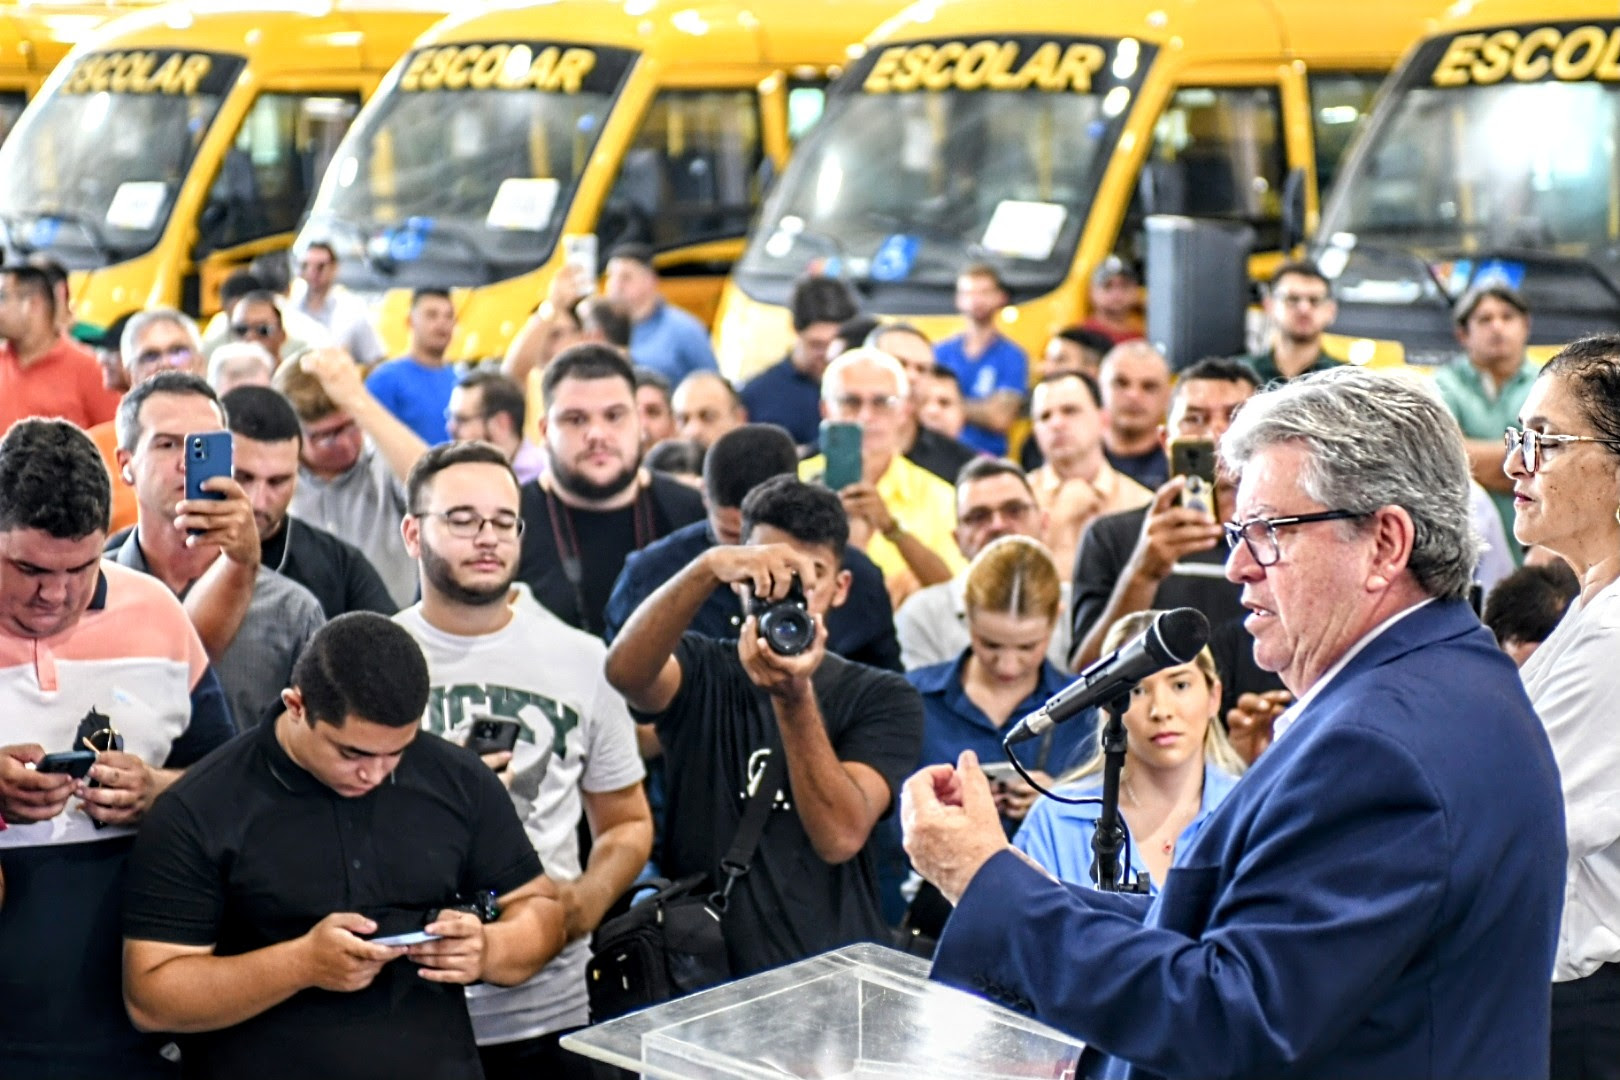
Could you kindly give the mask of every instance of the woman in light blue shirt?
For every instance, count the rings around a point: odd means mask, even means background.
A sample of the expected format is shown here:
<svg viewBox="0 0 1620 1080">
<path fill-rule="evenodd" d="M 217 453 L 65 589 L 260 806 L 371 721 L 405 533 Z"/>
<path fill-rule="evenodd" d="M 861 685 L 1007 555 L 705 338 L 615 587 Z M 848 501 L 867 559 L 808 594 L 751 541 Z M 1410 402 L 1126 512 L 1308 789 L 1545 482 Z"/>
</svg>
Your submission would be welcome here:
<svg viewBox="0 0 1620 1080">
<path fill-rule="evenodd" d="M 1120 810 L 1130 834 L 1130 868 L 1134 874 L 1148 873 L 1155 892 L 1167 873 L 1178 849 L 1186 845 L 1237 781 L 1245 765 L 1227 739 L 1218 717 L 1222 687 L 1212 654 L 1205 647 L 1191 663 L 1168 668 L 1143 680 L 1133 692 L 1124 720 L 1128 741 L 1120 786 Z M 1040 798 L 1033 807 L 1012 842 L 1062 881 L 1091 885 L 1091 842 L 1100 809 L 1098 804 L 1071 805 Z M 1090 759 L 1059 780 L 1058 793 L 1068 797 L 1101 796 L 1103 761 L 1099 723 L 1097 747 Z M 1123 617 L 1111 627 L 1101 649 L 1105 655 L 1148 628 L 1158 611 L 1146 611 Z"/>
</svg>

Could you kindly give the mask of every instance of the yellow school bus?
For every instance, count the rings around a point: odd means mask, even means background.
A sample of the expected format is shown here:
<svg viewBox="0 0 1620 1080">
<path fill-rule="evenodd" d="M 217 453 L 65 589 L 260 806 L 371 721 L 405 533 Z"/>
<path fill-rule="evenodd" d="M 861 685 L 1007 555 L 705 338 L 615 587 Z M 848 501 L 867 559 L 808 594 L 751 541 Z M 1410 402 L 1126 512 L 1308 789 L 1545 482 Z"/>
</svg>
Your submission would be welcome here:
<svg viewBox="0 0 1620 1080">
<path fill-rule="evenodd" d="M 115 19 L 83 39 L 57 68 L 0 148 L 0 227 L 8 260 L 44 251 L 69 267 L 77 317 L 102 324 L 140 307 L 166 303 L 203 315 L 217 308 L 218 285 L 230 271 L 262 253 L 288 247 L 326 162 L 364 99 L 419 32 L 443 15 L 444 4 L 350 0 L 256 0 L 253 11 L 228 0 L 197 0 L 154 7 Z"/>
<path fill-rule="evenodd" d="M 1620 330 L 1620 154 L 1615 133 L 1620 124 L 1620 13 L 1611 4 L 1478 0 L 1443 20 L 1402 66 L 1346 164 L 1341 182 L 1325 209 L 1313 252 L 1336 283 L 1339 311 L 1328 348 L 1363 363 L 1435 366 L 1458 354 L 1450 313 L 1455 299 L 1472 284 L 1491 277 L 1519 288 L 1531 310 L 1531 358 L 1539 361 L 1582 333 Z"/>
<path fill-rule="evenodd" d="M 878 29 L 830 92 L 823 120 L 794 154 L 724 292 L 715 330 L 721 369 L 740 379 L 779 359 L 792 338 L 787 305 L 794 281 L 806 272 L 834 273 L 853 283 L 871 313 L 908 318 L 937 339 L 960 328 L 953 306 L 953 282 L 964 265 L 993 265 L 1011 288 L 1003 330 L 1036 356 L 1053 331 L 1087 314 L 1089 274 L 1112 252 L 1139 256 L 1143 217 L 1154 212 L 1239 220 L 1255 227 L 1259 251 L 1275 253 L 1250 265 L 1261 273 L 1304 234 L 1347 141 L 1383 78 L 1429 23 L 1409 0 L 1371 0 L 1348 8 L 1307 0 L 1124 0 L 1081 6 L 1009 0 L 922 0 Z"/>
<path fill-rule="evenodd" d="M 447 19 L 424 34 L 362 113 L 327 173 L 298 243 L 323 239 L 338 252 L 340 282 L 379 303 L 379 327 L 392 350 L 403 348 L 409 291 L 423 285 L 455 288 L 460 318 L 450 353 L 458 359 L 498 355 L 542 298 L 549 281 L 568 258 L 597 263 L 618 242 L 651 244 L 667 298 L 708 320 L 768 181 L 785 160 L 794 137 L 818 115 L 824 81 L 846 60 L 848 47 L 899 6 L 894 0 L 627 0 L 555 0 L 549 3 L 496 3 Z"/>
<path fill-rule="evenodd" d="M 143 5 L 140 0 L 53 0 L 46 2 L 21 1 L 0 7 L 0 142 L 9 133 L 29 99 L 36 93 L 54 68 L 80 39 L 111 18 Z"/>
</svg>

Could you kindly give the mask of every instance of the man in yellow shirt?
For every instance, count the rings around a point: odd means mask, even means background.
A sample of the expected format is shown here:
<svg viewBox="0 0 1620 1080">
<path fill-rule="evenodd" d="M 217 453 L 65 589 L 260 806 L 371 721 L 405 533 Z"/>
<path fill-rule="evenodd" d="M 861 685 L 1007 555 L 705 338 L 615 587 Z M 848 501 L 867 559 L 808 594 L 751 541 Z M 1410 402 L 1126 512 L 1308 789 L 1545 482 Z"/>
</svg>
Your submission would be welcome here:
<svg viewBox="0 0 1620 1080">
<path fill-rule="evenodd" d="M 822 379 L 822 415 L 829 420 L 853 422 L 861 426 L 862 479 L 839 492 L 851 525 L 850 542 L 863 550 L 882 571 L 895 606 L 918 587 L 945 582 L 964 564 L 952 537 L 955 524 L 954 488 L 950 484 L 909 461 L 901 454 L 900 437 L 912 408 L 906 374 L 896 359 L 876 349 L 860 348 L 842 354 L 830 364 Z M 800 472 L 803 479 L 819 479 L 826 469 L 825 457 L 818 455 L 802 462 Z"/>
</svg>

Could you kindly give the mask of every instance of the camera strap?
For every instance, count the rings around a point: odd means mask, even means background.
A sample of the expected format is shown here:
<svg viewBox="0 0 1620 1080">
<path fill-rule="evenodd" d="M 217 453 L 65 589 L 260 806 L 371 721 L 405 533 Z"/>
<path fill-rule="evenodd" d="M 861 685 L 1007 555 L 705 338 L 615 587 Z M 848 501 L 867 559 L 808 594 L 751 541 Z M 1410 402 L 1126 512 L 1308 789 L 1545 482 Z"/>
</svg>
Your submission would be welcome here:
<svg viewBox="0 0 1620 1080">
<path fill-rule="evenodd" d="M 721 860 L 720 869 L 725 878 L 719 890 L 710 897 L 710 902 L 718 912 L 724 913 L 732 890 L 738 880 L 748 873 L 778 788 L 782 782 L 785 750 L 773 747 L 766 759 L 765 767 L 754 777 L 742 819 L 730 846 Z"/>
<path fill-rule="evenodd" d="M 561 569 L 572 590 L 581 627 L 589 633 L 598 633 L 584 595 L 582 554 L 571 511 L 568 505 L 556 496 L 551 483 L 551 477 L 543 476 L 540 485 L 547 501 L 548 517 Z M 638 488 L 632 510 L 635 550 L 641 550 L 657 538 L 653 510 L 648 494 L 649 484 L 644 484 L 639 474 L 635 482 Z"/>
</svg>

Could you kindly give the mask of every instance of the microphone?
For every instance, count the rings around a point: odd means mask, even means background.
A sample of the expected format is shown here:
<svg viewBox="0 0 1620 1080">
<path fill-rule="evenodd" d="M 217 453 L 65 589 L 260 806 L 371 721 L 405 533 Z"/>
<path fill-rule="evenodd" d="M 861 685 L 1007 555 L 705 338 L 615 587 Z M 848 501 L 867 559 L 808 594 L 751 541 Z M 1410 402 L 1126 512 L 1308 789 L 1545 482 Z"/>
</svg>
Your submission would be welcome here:
<svg viewBox="0 0 1620 1080">
<path fill-rule="evenodd" d="M 1043 736 L 1051 728 L 1092 707 L 1109 702 L 1129 692 L 1142 679 L 1161 670 L 1191 661 L 1209 640 L 1210 628 L 1206 616 L 1196 609 L 1184 607 L 1160 613 L 1143 633 L 1085 668 L 1074 682 L 1047 701 L 1041 708 L 1021 719 L 1003 740 L 1005 747 Z"/>
</svg>

